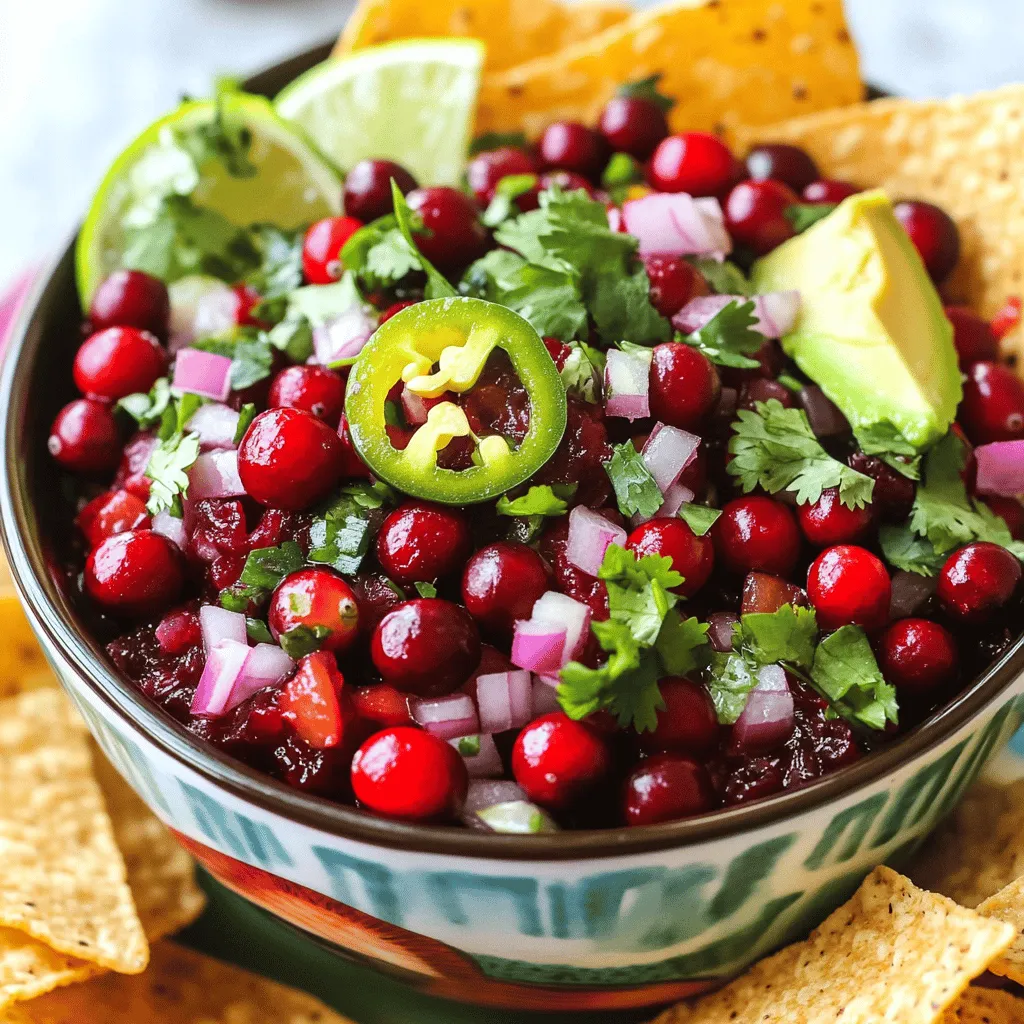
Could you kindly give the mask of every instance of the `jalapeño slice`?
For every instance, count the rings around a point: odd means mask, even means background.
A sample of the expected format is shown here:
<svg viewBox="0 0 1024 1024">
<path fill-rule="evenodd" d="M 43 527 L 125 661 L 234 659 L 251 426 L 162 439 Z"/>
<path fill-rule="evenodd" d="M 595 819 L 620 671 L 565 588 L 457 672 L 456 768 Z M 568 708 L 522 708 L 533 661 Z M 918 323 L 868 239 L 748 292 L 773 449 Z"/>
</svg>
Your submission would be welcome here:
<svg viewBox="0 0 1024 1024">
<path fill-rule="evenodd" d="M 422 301 L 387 320 L 365 345 L 352 368 L 347 384 L 346 413 L 355 449 L 375 475 L 406 494 L 448 504 L 470 504 L 495 498 L 531 477 L 555 452 L 566 428 L 566 394 L 556 366 L 536 331 L 526 320 L 506 307 L 477 298 L 455 297 Z M 461 406 L 447 400 L 431 407 L 426 422 L 417 428 L 404 451 L 394 448 L 386 431 L 385 401 L 396 382 L 423 398 L 436 398 L 446 393 L 464 394 L 474 387 L 491 353 L 499 347 L 506 353 L 530 400 L 529 430 L 518 447 L 500 435 L 476 436 Z M 437 456 L 454 437 L 470 437 L 475 443 L 473 465 L 461 471 L 438 467 Z"/>
</svg>

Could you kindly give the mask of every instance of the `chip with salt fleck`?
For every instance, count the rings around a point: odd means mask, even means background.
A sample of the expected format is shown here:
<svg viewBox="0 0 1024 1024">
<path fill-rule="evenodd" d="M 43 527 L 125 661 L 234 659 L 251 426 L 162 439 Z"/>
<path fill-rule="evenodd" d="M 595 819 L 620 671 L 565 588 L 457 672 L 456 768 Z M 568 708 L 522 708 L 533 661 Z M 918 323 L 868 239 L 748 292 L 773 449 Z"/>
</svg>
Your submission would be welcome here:
<svg viewBox="0 0 1024 1024">
<path fill-rule="evenodd" d="M 1024 1024 L 1024 1000 L 1006 992 L 982 987 L 970 987 L 963 993 L 958 1002 L 951 1007 L 941 1019 L 941 1024 Z"/>
<path fill-rule="evenodd" d="M 994 973 L 1005 976 L 1018 983 L 1024 983 L 1024 877 L 1020 877 L 979 904 L 977 908 L 978 912 L 1012 925 L 1016 931 L 1014 942 L 988 969 Z"/>
</svg>

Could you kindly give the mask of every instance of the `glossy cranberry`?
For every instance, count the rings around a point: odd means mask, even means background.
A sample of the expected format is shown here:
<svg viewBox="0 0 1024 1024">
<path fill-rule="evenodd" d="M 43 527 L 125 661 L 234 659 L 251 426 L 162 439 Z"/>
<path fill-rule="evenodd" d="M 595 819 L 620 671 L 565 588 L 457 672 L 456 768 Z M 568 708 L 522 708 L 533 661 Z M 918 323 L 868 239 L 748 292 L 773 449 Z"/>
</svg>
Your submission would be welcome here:
<svg viewBox="0 0 1024 1024">
<path fill-rule="evenodd" d="M 385 520 L 377 536 L 376 549 L 378 560 L 386 574 L 401 584 L 433 581 L 451 574 L 461 568 L 471 549 L 471 538 L 468 524 L 463 512 L 453 507 L 411 500 L 391 512 Z"/>
<path fill-rule="evenodd" d="M 894 214 L 901 223 L 918 251 L 932 280 L 940 285 L 950 274 L 958 263 L 961 248 L 958 228 L 953 220 L 939 207 L 923 201 L 903 201 L 894 205 Z"/>
<path fill-rule="evenodd" d="M 871 504 L 859 508 L 851 509 L 840 500 L 838 487 L 824 489 L 816 502 L 799 505 L 797 511 L 798 518 L 805 537 L 814 547 L 827 547 L 832 545 L 853 543 L 862 539 L 872 527 L 874 517 Z"/>
<path fill-rule="evenodd" d="M 300 509 L 325 496 L 341 479 L 344 468 L 343 446 L 337 433 L 311 413 L 301 409 L 277 408 L 258 414 L 247 431 L 238 449 L 238 468 L 241 481 L 249 495 L 262 504 L 285 509 Z"/>
<path fill-rule="evenodd" d="M 288 366 L 275 376 L 269 392 L 269 406 L 274 407 L 285 407 L 306 410 L 332 427 L 338 427 L 344 406 L 345 382 L 338 374 L 324 367 L 312 365 Z"/>
<path fill-rule="evenodd" d="M 545 807 L 560 810 L 566 809 L 595 789 L 606 778 L 611 766 L 611 759 L 606 740 L 594 729 L 582 722 L 572 720 L 562 712 L 554 712 L 536 719 L 521 731 L 513 747 L 512 768 L 515 780 L 531 800 Z"/>
<path fill-rule="evenodd" d="M 394 303 L 387 307 L 380 315 L 378 321 L 378 327 L 394 316 L 405 309 L 415 305 L 415 302 L 410 300 L 403 300 Z"/>
<path fill-rule="evenodd" d="M 648 170 L 648 180 L 653 188 L 661 192 L 686 192 L 694 196 L 723 196 L 741 175 L 740 165 L 727 147 L 715 135 L 699 132 L 690 132 L 666 137 L 655 149 Z"/>
<path fill-rule="evenodd" d="M 756 377 L 743 384 L 740 390 L 738 404 L 739 409 L 756 410 L 757 403 L 772 400 L 778 401 L 784 408 L 792 408 L 796 404 L 793 393 L 782 384 L 772 378 Z"/>
<path fill-rule="evenodd" d="M 417 245 L 424 256 L 442 270 L 464 267 L 481 255 L 486 247 L 487 235 L 479 219 L 478 210 L 472 200 L 454 188 L 438 186 L 414 190 L 407 197 L 410 208 L 422 217 L 424 232 L 416 235 Z"/>
<path fill-rule="evenodd" d="M 784 773 L 776 759 L 758 757 L 744 762 L 731 772 L 725 781 L 722 795 L 723 803 L 728 807 L 760 800 L 784 790 Z"/>
<path fill-rule="evenodd" d="M 347 582 L 327 568 L 303 568 L 288 575 L 276 587 L 271 597 L 268 615 L 268 623 L 275 640 L 299 626 L 313 629 L 320 627 L 328 631 L 321 641 L 321 648 L 328 651 L 341 651 L 350 646 L 357 636 L 359 625 L 358 607 L 355 595 Z"/>
<path fill-rule="evenodd" d="M 746 160 L 746 168 L 749 178 L 753 180 L 773 179 L 787 185 L 796 192 L 800 192 L 812 183 L 818 180 L 819 172 L 814 160 L 802 149 L 793 145 L 778 143 L 766 143 L 755 147 L 748 154 Z"/>
<path fill-rule="evenodd" d="M 641 257 L 650 283 L 649 295 L 651 303 L 663 317 L 670 318 L 680 311 L 692 298 L 708 294 L 708 286 L 701 273 L 690 263 L 680 256 L 655 254 Z"/>
<path fill-rule="evenodd" d="M 262 301 L 262 297 L 256 289 L 250 285 L 242 283 L 235 285 L 232 289 L 234 296 L 234 320 L 237 325 L 245 327 L 254 327 L 268 329 L 272 326 L 255 315 L 256 309 Z"/>
<path fill-rule="evenodd" d="M 998 357 L 999 343 L 988 322 L 964 306 L 947 306 L 944 311 L 947 318 L 953 326 L 953 340 L 961 369 L 965 369 L 977 361 L 995 361 Z"/>
<path fill-rule="evenodd" d="M 342 745 L 319 749 L 310 746 L 293 733 L 285 737 L 283 742 L 273 750 L 273 761 L 275 773 L 288 785 L 301 791 L 336 800 L 351 800 L 350 768 L 352 753 Z"/>
<path fill-rule="evenodd" d="M 641 162 L 647 161 L 658 145 L 668 134 L 667 116 L 657 104 L 641 97 L 626 97 L 618 96 L 611 99 L 604 107 L 599 117 L 598 128 L 611 151 L 626 153 Z"/>
<path fill-rule="evenodd" d="M 557 338 L 551 337 L 544 337 L 542 340 L 557 369 L 561 372 L 573 350 L 567 345 Z"/>
<path fill-rule="evenodd" d="M 556 121 L 547 126 L 538 143 L 538 154 L 544 167 L 570 171 L 594 181 L 599 177 L 607 158 L 607 148 L 604 140 L 599 133 L 578 122 L 570 121 Z"/>
<path fill-rule="evenodd" d="M 464 761 L 450 744 L 423 730 L 411 727 L 394 727 L 376 733 L 363 743 L 352 760 L 351 779 L 353 791 L 362 805 L 377 813 L 402 820 L 415 821 L 438 821 L 451 819 L 457 815 L 466 797 L 468 777 Z"/>
<path fill-rule="evenodd" d="M 76 352 L 73 368 L 74 381 L 79 390 L 88 397 L 112 402 L 136 392 L 148 392 L 156 380 L 167 371 L 167 353 L 152 333 L 132 327 L 110 327 L 91 335 Z"/>
<path fill-rule="evenodd" d="M 784 577 L 789 575 L 795 566 L 800 551 L 800 534 L 793 513 L 786 505 L 767 497 L 749 496 L 730 501 L 723 507 L 721 515 L 711 530 L 718 559 L 730 571 L 744 574 L 751 571 L 759 571 Z"/>
<path fill-rule="evenodd" d="M 117 490 L 103 493 L 88 503 L 76 516 L 75 523 L 82 532 L 91 548 L 95 547 L 110 536 L 140 527 L 148 528 L 150 523 L 145 504 L 139 497 L 125 490 Z"/>
<path fill-rule="evenodd" d="M 876 556 L 864 548 L 853 545 L 839 545 L 825 549 L 812 563 L 808 572 L 807 590 L 810 601 L 816 612 L 819 626 L 824 630 L 833 630 L 848 624 L 858 625 L 869 631 L 880 629 L 888 620 L 891 591 L 890 579 L 884 563 Z"/>
<path fill-rule="evenodd" d="M 628 826 L 635 827 L 688 818 L 711 810 L 715 805 L 715 798 L 710 779 L 705 768 L 694 759 L 668 753 L 655 755 L 642 761 L 626 782 L 623 819 Z"/>
<path fill-rule="evenodd" d="M 1024 438 L 1024 383 L 1010 367 L 995 362 L 981 361 L 967 367 L 963 399 L 959 412 L 959 420 L 971 441 L 976 444 Z"/>
<path fill-rule="evenodd" d="M 982 499 L 988 507 L 1005 521 L 1014 540 L 1024 540 L 1024 507 L 1019 500 L 1015 499 L 997 496 L 984 496 Z"/>
<path fill-rule="evenodd" d="M 393 202 L 391 180 L 394 179 L 401 192 L 406 195 L 418 186 L 411 174 L 395 162 L 386 160 L 364 159 L 355 164 L 345 177 L 343 196 L 344 209 L 348 215 L 367 223 L 393 212 Z"/>
<path fill-rule="evenodd" d="M 501 179 L 510 176 L 537 174 L 539 170 L 533 157 L 523 150 L 512 147 L 503 147 L 479 153 L 469 161 L 466 172 L 469 186 L 479 204 L 484 208 L 494 199 L 497 186 Z M 539 188 L 535 187 L 515 200 L 520 210 L 536 209 Z"/>
<path fill-rule="evenodd" d="M 952 682 L 958 670 L 958 652 L 954 638 L 944 627 L 930 620 L 906 617 L 889 626 L 879 639 L 878 648 L 879 665 L 885 678 L 904 694 L 922 694 Z"/>
<path fill-rule="evenodd" d="M 550 460 L 534 477 L 534 482 L 541 484 L 577 483 L 576 501 L 592 508 L 601 508 L 611 495 L 611 486 L 602 464 L 611 458 L 612 452 L 601 406 L 588 403 L 570 395 L 567 405 L 567 426 L 560 445 Z"/>
<path fill-rule="evenodd" d="M 677 518 L 656 518 L 636 528 L 628 537 L 626 547 L 640 557 L 652 554 L 671 557 L 673 569 L 684 577 L 684 582 L 675 592 L 690 598 L 702 588 L 710 576 L 714 567 L 714 544 L 708 535 L 697 537 L 683 519 Z"/>
<path fill-rule="evenodd" d="M 371 654 L 374 664 L 385 681 L 401 691 L 423 696 L 439 696 L 452 692 L 468 679 L 480 660 L 480 641 L 476 625 L 466 610 L 458 605 L 436 597 L 404 602 L 385 615 L 374 632 L 371 643 Z"/>
<path fill-rule="evenodd" d="M 855 186 L 845 181 L 830 179 L 820 179 L 807 184 L 802 191 L 802 198 L 805 203 L 814 204 L 837 204 L 854 195 L 860 190 Z"/>
<path fill-rule="evenodd" d="M 376 684 L 357 688 L 352 691 L 352 702 L 357 713 L 363 718 L 380 726 L 414 725 L 409 708 L 410 696 L 390 686 L 383 684 Z"/>
<path fill-rule="evenodd" d="M 100 331 L 109 327 L 130 327 L 149 332 L 161 339 L 168 337 L 170 310 L 168 291 L 163 281 L 139 270 L 116 270 L 99 284 L 91 300 L 88 319 L 94 331 Z"/>
<path fill-rule="evenodd" d="M 668 342 L 654 347 L 649 378 L 649 399 L 651 415 L 665 424 L 689 430 L 699 427 L 714 407 L 720 394 L 721 385 L 716 367 L 696 348 L 676 342 Z"/>
<path fill-rule="evenodd" d="M 155 629 L 154 633 L 162 652 L 172 655 L 181 655 L 202 643 L 202 633 L 200 619 L 196 612 L 184 609 L 176 609 L 165 615 Z"/>
<path fill-rule="evenodd" d="M 939 574 L 937 592 L 940 603 L 948 614 L 968 623 L 982 623 L 1011 599 L 1021 579 L 1022 572 L 1019 560 L 1005 548 L 989 542 L 975 542 L 961 548 L 950 555 Z"/>
<path fill-rule="evenodd" d="M 750 572 L 745 576 L 742 593 L 741 610 L 742 615 L 757 613 L 774 613 L 785 605 L 807 606 L 807 594 L 800 588 L 772 574 L 759 572 Z"/>
<path fill-rule="evenodd" d="M 116 422 L 110 407 L 104 403 L 90 399 L 77 399 L 63 407 L 53 421 L 47 443 L 50 454 L 66 469 L 83 474 L 101 474 L 113 471 L 117 466 L 121 456 L 121 446 Z"/>
<path fill-rule="evenodd" d="M 657 712 L 657 725 L 654 730 L 640 733 L 640 745 L 643 750 L 649 752 L 675 751 L 701 757 L 712 751 L 717 744 L 719 736 L 719 725 L 716 712 L 707 688 L 701 684 L 683 678 L 669 677 L 658 683 L 664 707 Z"/>
<path fill-rule="evenodd" d="M 791 206 L 800 202 L 797 196 L 786 184 L 772 180 L 748 181 L 739 182 L 730 192 L 724 205 L 726 226 L 735 241 L 750 248 L 756 255 L 763 255 L 794 235 L 794 229 L 785 216 L 785 211 Z"/>
<path fill-rule="evenodd" d="M 1004 338 L 1020 324 L 1024 310 L 1024 300 L 1019 296 L 1010 296 L 990 322 L 990 327 L 996 338 L 1000 340 Z"/>
<path fill-rule="evenodd" d="M 353 444 L 346 418 L 342 413 L 338 430 L 338 437 L 341 442 L 342 462 L 341 475 L 343 479 L 372 479 L 371 474 L 360 458 Z"/>
<path fill-rule="evenodd" d="M 134 616 L 148 615 L 172 604 L 179 596 L 184 580 L 181 556 L 177 548 L 163 536 L 148 530 L 132 530 L 109 537 L 90 553 L 86 562 L 84 578 L 86 591 L 96 601 L 107 609 Z"/>
<path fill-rule="evenodd" d="M 485 628 L 501 635 L 509 635 L 517 619 L 529 619 L 534 604 L 549 587 L 550 578 L 548 569 L 543 559 L 535 550 L 524 544 L 509 542 L 498 542 L 477 550 L 466 564 L 462 579 L 462 596 L 464 605 L 473 617 Z"/>
<path fill-rule="evenodd" d="M 340 254 L 343 247 L 350 237 L 363 226 L 363 221 L 351 216 L 341 216 L 319 220 L 311 225 L 305 235 L 302 252 L 303 272 L 307 283 L 317 285 L 329 284 L 340 280 L 344 269 Z"/>
<path fill-rule="evenodd" d="M 872 494 L 872 506 L 882 520 L 892 523 L 901 523 L 910 515 L 916 493 L 916 486 L 914 482 L 876 457 L 866 455 L 861 452 L 855 452 L 848 458 L 848 464 L 855 470 L 873 478 L 875 482 Z"/>
</svg>

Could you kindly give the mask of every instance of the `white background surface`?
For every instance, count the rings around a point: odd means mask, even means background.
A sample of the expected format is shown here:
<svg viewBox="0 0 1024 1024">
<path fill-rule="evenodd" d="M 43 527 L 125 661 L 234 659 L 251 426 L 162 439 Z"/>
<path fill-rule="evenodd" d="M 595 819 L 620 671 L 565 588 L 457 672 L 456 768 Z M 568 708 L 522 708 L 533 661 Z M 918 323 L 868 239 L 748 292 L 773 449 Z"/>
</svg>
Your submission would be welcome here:
<svg viewBox="0 0 1024 1024">
<path fill-rule="evenodd" d="M 338 30 L 351 6 L 350 0 L 0 0 L 0 287 L 23 266 L 48 254 L 69 232 L 110 160 L 146 124 L 174 105 L 181 92 L 205 93 L 216 73 L 249 71 L 325 39 Z M 849 17 L 863 54 L 865 77 L 879 85 L 912 96 L 949 95 L 1024 79 L 1024 0 L 847 0 Z"/>
</svg>

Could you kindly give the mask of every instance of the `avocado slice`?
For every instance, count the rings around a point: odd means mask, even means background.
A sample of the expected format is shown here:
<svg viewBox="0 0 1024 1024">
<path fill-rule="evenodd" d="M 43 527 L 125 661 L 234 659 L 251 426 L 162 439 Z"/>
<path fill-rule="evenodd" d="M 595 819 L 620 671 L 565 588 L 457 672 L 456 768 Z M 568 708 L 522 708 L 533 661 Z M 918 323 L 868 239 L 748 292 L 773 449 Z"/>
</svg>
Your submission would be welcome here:
<svg viewBox="0 0 1024 1024">
<path fill-rule="evenodd" d="M 923 263 L 882 192 L 874 191 L 853 195 L 802 234 L 786 242 L 753 265 L 752 280 L 757 293 L 796 288 L 802 295 L 801 309 L 792 331 L 780 340 L 785 351 L 843 412 L 857 433 L 889 424 L 918 450 L 943 437 L 953 421 L 963 391 L 949 322 Z"/>
</svg>

